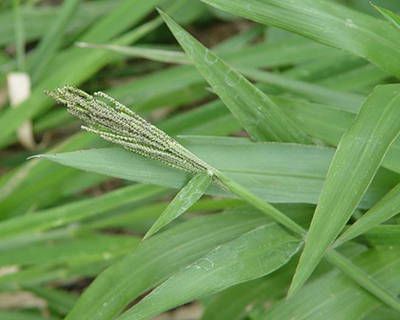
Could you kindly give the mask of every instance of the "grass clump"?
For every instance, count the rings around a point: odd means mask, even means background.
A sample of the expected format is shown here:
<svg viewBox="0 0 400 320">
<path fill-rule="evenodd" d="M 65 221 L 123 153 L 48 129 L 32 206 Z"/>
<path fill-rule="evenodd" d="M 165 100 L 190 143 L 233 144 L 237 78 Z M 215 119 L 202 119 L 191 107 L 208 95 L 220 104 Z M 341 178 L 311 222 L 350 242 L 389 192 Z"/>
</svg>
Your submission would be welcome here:
<svg viewBox="0 0 400 320">
<path fill-rule="evenodd" d="M 183 311 L 192 320 L 276 320 L 309 319 L 334 320 L 400 319 L 400 195 L 400 81 L 399 3 L 383 0 L 373 5 L 359 1 L 298 0 L 294 1 L 262 0 L 102 0 L 67 0 L 49 5 L 51 1 L 7 1 L 0 4 L 0 319 L 137 320 L 159 317 L 176 318 Z M 5 80 L 18 71 L 31 86 L 20 99 L 22 84 L 7 87 Z M 25 124 L 30 124 L 27 133 L 35 143 L 28 147 L 20 137 Z M 67 108 L 52 107 L 55 101 Z"/>
</svg>

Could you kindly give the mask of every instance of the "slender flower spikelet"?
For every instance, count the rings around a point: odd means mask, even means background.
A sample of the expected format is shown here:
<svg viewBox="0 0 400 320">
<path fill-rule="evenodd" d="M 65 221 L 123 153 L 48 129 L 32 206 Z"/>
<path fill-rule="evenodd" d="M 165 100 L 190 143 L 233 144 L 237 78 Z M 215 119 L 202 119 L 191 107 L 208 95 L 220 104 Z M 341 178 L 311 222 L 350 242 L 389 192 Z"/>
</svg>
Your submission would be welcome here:
<svg viewBox="0 0 400 320">
<path fill-rule="evenodd" d="M 172 138 L 162 131 L 142 118 L 134 112 L 114 99 L 104 93 L 100 92 L 90 95 L 83 91 L 73 87 L 67 86 L 46 93 L 57 101 L 66 105 L 69 112 L 81 120 L 84 124 L 81 128 L 96 134 L 108 141 L 121 145 L 126 149 L 152 159 L 158 160 L 172 167 L 180 169 L 194 174 L 204 172 L 213 175 L 214 169 L 208 165 Z"/>
</svg>

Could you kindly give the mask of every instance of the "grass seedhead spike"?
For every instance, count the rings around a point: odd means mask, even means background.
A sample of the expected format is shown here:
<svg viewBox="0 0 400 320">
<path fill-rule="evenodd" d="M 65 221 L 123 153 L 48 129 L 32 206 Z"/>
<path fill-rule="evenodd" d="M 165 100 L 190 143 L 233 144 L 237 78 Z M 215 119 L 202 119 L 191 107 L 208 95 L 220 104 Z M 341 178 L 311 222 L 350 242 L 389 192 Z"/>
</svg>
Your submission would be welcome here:
<svg viewBox="0 0 400 320">
<path fill-rule="evenodd" d="M 97 92 L 92 95 L 71 86 L 67 86 L 51 91 L 47 91 L 46 94 L 53 98 L 58 102 L 66 105 L 69 113 L 78 118 L 83 122 L 82 129 L 95 134 L 106 140 L 120 145 L 129 150 L 151 159 L 158 160 L 169 166 L 195 174 L 201 172 L 209 174 L 215 170 L 200 159 L 165 133 L 113 98 L 102 92 Z"/>
</svg>

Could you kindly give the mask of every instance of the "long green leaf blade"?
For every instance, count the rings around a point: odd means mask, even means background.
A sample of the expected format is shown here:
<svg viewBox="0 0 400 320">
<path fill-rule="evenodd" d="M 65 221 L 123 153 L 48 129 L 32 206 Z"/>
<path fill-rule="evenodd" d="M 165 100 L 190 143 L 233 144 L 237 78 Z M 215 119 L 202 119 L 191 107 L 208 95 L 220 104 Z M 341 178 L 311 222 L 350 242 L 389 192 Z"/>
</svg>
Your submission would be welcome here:
<svg viewBox="0 0 400 320">
<path fill-rule="evenodd" d="M 145 241 L 134 252 L 99 275 L 96 279 L 80 298 L 66 319 L 89 320 L 94 319 L 98 320 L 113 319 L 132 301 L 141 294 L 155 286 L 180 269 L 192 263 L 213 249 L 265 223 L 266 219 L 259 215 L 223 214 L 193 220 L 175 227 Z"/>
<path fill-rule="evenodd" d="M 329 245 L 334 241 L 356 208 L 378 169 L 387 151 L 400 132 L 400 106 L 400 85 L 388 85 L 376 87 L 363 106 L 354 123 L 348 131 L 343 135 L 329 169 L 307 237 L 304 250 L 302 254 L 290 289 L 290 293 L 297 291 L 306 281 L 320 261 Z"/>
<path fill-rule="evenodd" d="M 258 278 L 272 272 L 285 264 L 297 251 L 301 244 L 299 240 L 289 235 L 281 228 L 274 223 L 269 223 L 245 234 L 240 237 L 213 250 L 170 278 L 158 287 L 130 310 L 122 315 L 119 320 L 134 320 L 147 319 L 157 315 L 162 312 L 195 299 L 214 293 L 236 284 Z"/>
<path fill-rule="evenodd" d="M 292 144 L 266 143 L 253 143 L 246 139 L 236 138 L 201 137 L 188 137 L 181 139 L 183 145 L 201 158 L 206 158 L 210 164 L 260 197 L 270 202 L 280 202 L 317 203 L 318 199 L 334 150 L 330 148 Z M 137 182 L 152 184 L 173 188 L 179 188 L 183 187 L 188 178 L 184 173 L 148 160 L 120 148 L 109 148 L 105 149 L 94 149 L 54 154 L 47 154 L 40 157 L 65 165 L 88 171 Z M 368 208 L 398 183 L 399 176 L 391 172 L 381 170 L 360 204 L 360 208 Z M 206 194 L 228 195 L 215 187 L 210 187 Z"/>
<path fill-rule="evenodd" d="M 252 137 L 257 140 L 263 140 L 272 139 L 276 141 L 303 142 L 303 143 L 311 141 L 303 131 L 295 125 L 291 119 L 261 91 L 254 86 L 243 76 L 195 39 L 166 14 L 160 11 L 162 17 L 186 53 L 194 63 L 199 71 L 210 84 L 221 99 Z"/>
<path fill-rule="evenodd" d="M 349 279 L 345 277 L 342 273 L 333 270 L 308 283 L 300 290 L 298 294 L 278 302 L 267 311 L 261 319 L 276 320 L 302 319 L 325 320 L 340 320 L 347 319 L 358 320 L 365 319 L 365 316 L 381 305 L 379 301 L 356 285 Z M 387 246 L 382 248 L 369 250 L 356 257 L 351 259 L 353 263 L 362 267 L 363 270 L 369 274 L 386 287 L 394 294 L 400 293 L 400 269 L 399 248 L 395 247 L 389 251 Z M 381 313 L 378 317 L 373 319 L 381 319 Z"/>
<path fill-rule="evenodd" d="M 397 295 L 393 294 L 372 277 L 362 269 L 358 267 L 348 259 L 344 256 L 333 250 L 329 250 L 325 255 L 328 261 L 330 262 L 361 286 L 390 307 L 400 312 L 400 302 L 397 297 Z"/>
<path fill-rule="evenodd" d="M 212 177 L 207 174 L 200 173 L 196 175 L 183 187 L 169 204 L 167 208 L 162 212 L 160 216 L 143 238 L 145 239 L 151 236 L 188 210 L 196 201 L 200 199 L 207 189 L 212 181 Z"/>
<path fill-rule="evenodd" d="M 361 57 L 365 58 L 391 74 L 400 76 L 400 66 L 398 62 L 400 55 L 400 38 L 397 31 L 386 22 L 370 16 L 355 11 L 332 1 L 320 0 L 301 0 L 291 1 L 269 0 L 200 0 L 206 3 L 224 11 L 253 20 L 257 22 L 278 27 L 308 37 L 317 41 L 337 48 L 346 50 Z"/>
</svg>

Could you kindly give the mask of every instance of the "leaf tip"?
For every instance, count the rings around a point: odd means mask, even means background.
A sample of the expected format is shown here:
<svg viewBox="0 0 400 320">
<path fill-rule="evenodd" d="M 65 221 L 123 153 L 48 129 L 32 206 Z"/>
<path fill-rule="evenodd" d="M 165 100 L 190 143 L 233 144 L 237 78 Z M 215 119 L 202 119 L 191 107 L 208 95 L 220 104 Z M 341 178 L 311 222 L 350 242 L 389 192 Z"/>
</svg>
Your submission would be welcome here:
<svg viewBox="0 0 400 320">
<path fill-rule="evenodd" d="M 155 224 L 153 224 L 153 226 L 148 230 L 144 236 L 143 235 L 142 241 L 144 241 L 153 236 L 159 229 L 160 228 L 155 228 Z"/>
<path fill-rule="evenodd" d="M 164 17 L 168 15 L 163 11 L 163 10 L 158 7 L 156 7 L 156 11 L 158 12 L 160 16 Z"/>
<path fill-rule="evenodd" d="M 142 240 L 142 242 L 148 239 L 151 235 L 148 231 L 143 237 Z"/>
<path fill-rule="evenodd" d="M 301 256 L 299 261 L 294 275 L 291 282 L 289 289 L 288 288 L 287 298 L 289 298 L 296 294 L 303 286 L 310 276 L 311 275 L 313 270 L 314 270 L 314 266 L 309 264 L 310 263 L 304 263 L 304 250 Z"/>
<path fill-rule="evenodd" d="M 297 293 L 301 286 L 296 283 L 298 282 L 294 282 L 293 279 L 288 290 L 286 297 L 286 299 L 289 299 Z"/>
<path fill-rule="evenodd" d="M 177 24 L 167 13 L 158 8 L 157 9 L 157 10 L 161 17 L 168 26 L 170 29 Z"/>
</svg>

